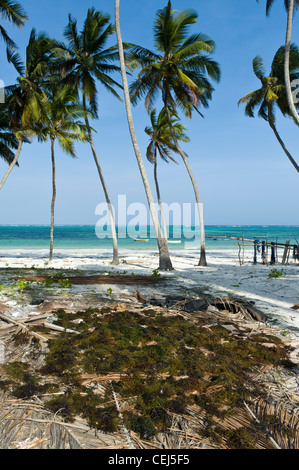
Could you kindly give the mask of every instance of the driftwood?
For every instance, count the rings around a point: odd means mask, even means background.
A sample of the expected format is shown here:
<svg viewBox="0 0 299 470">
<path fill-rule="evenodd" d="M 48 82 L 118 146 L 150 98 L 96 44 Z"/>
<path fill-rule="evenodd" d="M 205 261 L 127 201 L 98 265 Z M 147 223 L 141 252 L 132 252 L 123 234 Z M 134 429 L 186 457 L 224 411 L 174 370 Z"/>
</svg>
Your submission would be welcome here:
<svg viewBox="0 0 299 470">
<path fill-rule="evenodd" d="M 47 322 L 43 322 L 43 326 L 45 326 L 47 328 L 51 329 L 55 331 L 59 331 L 68 333 L 79 334 L 79 332 L 75 330 L 69 329 L 64 328 L 54 324 Z"/>
<path fill-rule="evenodd" d="M 158 277 L 141 275 L 117 275 L 113 274 L 109 275 L 105 275 L 99 274 L 101 275 L 68 276 L 70 277 L 31 276 L 25 277 L 20 279 L 22 280 L 36 282 L 43 282 L 48 279 L 52 279 L 54 283 L 58 283 L 63 280 L 68 280 L 70 284 L 77 285 L 92 285 L 90 284 L 98 285 L 107 284 L 130 285 L 147 285 L 151 284 L 154 285 L 160 283 L 166 279 L 162 276 Z M 19 280 L 20 278 L 15 278 Z"/>
</svg>

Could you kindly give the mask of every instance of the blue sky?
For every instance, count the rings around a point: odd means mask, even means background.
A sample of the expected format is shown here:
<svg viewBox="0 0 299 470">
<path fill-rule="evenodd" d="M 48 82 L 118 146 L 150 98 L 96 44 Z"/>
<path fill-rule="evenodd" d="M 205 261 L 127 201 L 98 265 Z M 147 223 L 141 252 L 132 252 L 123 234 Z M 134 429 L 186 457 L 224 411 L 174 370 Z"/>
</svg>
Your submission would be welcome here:
<svg viewBox="0 0 299 470">
<path fill-rule="evenodd" d="M 236 105 L 241 97 L 260 86 L 252 71 L 252 59 L 257 55 L 261 55 L 268 71 L 275 52 L 285 41 L 286 17 L 282 0 L 275 2 L 270 17 L 265 16 L 265 0 L 242 0 L 212 0 L 208 2 L 199 0 L 173 0 L 173 9 L 194 8 L 198 13 L 198 22 L 190 31 L 207 33 L 216 43 L 214 58 L 221 65 L 222 79 L 220 84 L 215 84 L 215 91 L 209 109 L 204 111 L 204 120 L 195 114 L 191 121 L 184 119 L 191 142 L 184 146 L 197 180 L 206 224 L 249 225 L 299 225 L 298 194 L 298 174 L 287 159 L 266 122 L 259 118 L 252 119 L 245 117 L 243 108 Z M 118 195 L 126 195 L 128 202 L 147 202 L 129 136 L 124 104 L 116 100 L 99 86 L 100 119 L 92 124 L 96 130 L 95 143 L 112 200 L 116 206 Z M 0 194 L 0 224 L 46 224 L 50 223 L 51 173 L 50 143 L 40 144 L 35 142 L 25 146 L 20 158 L 20 167 L 14 169 Z M 98 218 L 94 208 L 105 200 L 89 145 L 77 145 L 77 159 L 73 160 L 56 148 L 57 180 L 56 224 L 95 224 Z M 45 32 L 60 40 L 70 12 L 77 19 L 79 30 L 85 18 L 88 7 L 94 7 L 114 17 L 114 0 L 84 1 L 76 0 L 27 0 L 22 2 L 30 20 L 21 31 L 6 24 L 8 32 L 18 44 L 23 58 L 31 27 Z M 140 2 L 133 0 L 121 0 L 121 24 L 123 40 L 153 48 L 152 29 L 157 10 L 166 6 L 166 0 L 144 0 Z M 194 202 L 192 187 L 183 164 L 175 165 L 161 162 L 159 169 L 162 197 L 165 202 Z M 298 130 L 291 120 L 277 116 L 277 127 L 290 152 L 299 162 Z M 133 111 L 139 144 L 144 157 L 148 139 L 143 130 L 149 121 L 142 102 Z M 14 82 L 16 75 L 13 68 L 6 63 L 4 44 L 0 42 L 1 78 L 7 85 Z M 299 44 L 298 18 L 295 18 L 292 41 Z M 145 161 L 153 192 L 152 166 Z M 0 175 L 5 174 L 6 164 L 0 161 Z M 113 36 L 109 44 L 115 44 L 117 39 Z"/>
</svg>

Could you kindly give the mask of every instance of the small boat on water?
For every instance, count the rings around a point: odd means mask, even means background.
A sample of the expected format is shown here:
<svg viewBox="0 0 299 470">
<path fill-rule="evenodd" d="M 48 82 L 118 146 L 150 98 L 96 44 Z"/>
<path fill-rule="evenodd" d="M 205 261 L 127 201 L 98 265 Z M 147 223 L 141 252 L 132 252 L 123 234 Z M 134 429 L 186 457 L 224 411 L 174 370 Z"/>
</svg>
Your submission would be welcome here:
<svg viewBox="0 0 299 470">
<path fill-rule="evenodd" d="M 147 242 L 150 240 L 148 239 L 144 239 L 134 238 L 134 241 L 139 242 Z M 168 240 L 168 243 L 177 244 L 181 243 L 181 240 Z"/>
<path fill-rule="evenodd" d="M 213 238 L 214 240 L 219 239 L 226 239 L 226 236 L 214 235 L 215 236 L 211 235 L 206 235 L 207 238 Z"/>
</svg>

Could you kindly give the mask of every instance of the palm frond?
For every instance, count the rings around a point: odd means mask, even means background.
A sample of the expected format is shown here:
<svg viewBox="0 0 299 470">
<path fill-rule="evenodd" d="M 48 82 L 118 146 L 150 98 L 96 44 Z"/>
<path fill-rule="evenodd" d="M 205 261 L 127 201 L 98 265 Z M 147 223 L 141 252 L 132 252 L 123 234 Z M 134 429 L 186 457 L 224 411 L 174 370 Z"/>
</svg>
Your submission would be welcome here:
<svg viewBox="0 0 299 470">
<path fill-rule="evenodd" d="M 0 16 L 13 24 L 18 27 L 21 28 L 28 19 L 28 17 L 20 3 L 16 1 L 10 0 L 1 0 L 0 5 Z"/>
</svg>

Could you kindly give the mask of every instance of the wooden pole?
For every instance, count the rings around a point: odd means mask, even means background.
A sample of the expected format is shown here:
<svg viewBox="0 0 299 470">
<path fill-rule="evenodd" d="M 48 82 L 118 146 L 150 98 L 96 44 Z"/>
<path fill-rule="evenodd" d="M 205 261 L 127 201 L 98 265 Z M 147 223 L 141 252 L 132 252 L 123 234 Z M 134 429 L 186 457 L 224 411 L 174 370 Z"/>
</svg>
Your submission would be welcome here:
<svg viewBox="0 0 299 470">
<path fill-rule="evenodd" d="M 277 246 L 285 247 L 287 243 L 289 246 L 290 247 L 292 248 L 296 245 L 290 245 L 288 240 L 286 243 L 276 243 Z M 230 237 L 230 240 L 243 240 L 242 238 L 238 237 Z M 246 241 L 254 243 L 255 240 L 254 239 L 250 239 L 244 238 L 244 241 Z M 269 245 L 272 245 L 270 244 L 272 243 L 268 242 Z"/>
<path fill-rule="evenodd" d="M 242 236 L 243 240 L 243 247 L 242 260 L 242 264 L 244 264 L 244 237 L 245 233 L 244 232 L 244 227 L 243 229 L 243 238 Z"/>
</svg>

